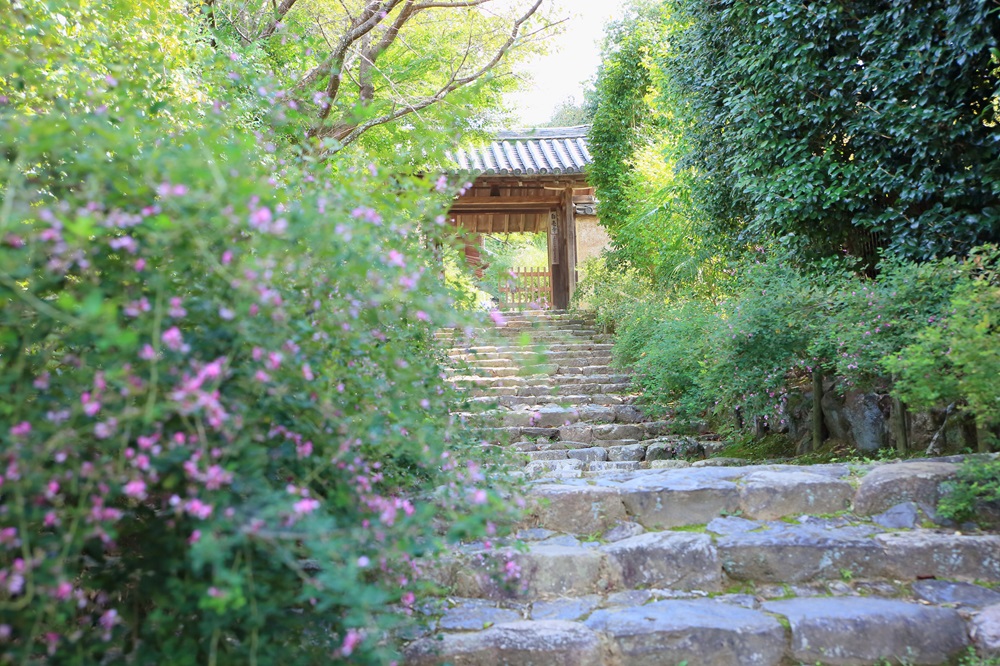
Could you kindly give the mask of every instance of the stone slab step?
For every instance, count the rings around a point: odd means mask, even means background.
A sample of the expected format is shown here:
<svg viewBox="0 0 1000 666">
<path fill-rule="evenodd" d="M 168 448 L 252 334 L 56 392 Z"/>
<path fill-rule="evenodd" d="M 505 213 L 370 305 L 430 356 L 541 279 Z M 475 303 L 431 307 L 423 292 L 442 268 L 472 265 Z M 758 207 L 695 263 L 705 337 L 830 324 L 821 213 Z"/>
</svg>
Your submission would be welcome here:
<svg viewBox="0 0 1000 666">
<path fill-rule="evenodd" d="M 502 395 L 515 396 L 531 396 L 536 397 L 570 395 L 583 395 L 599 393 L 614 393 L 625 394 L 632 389 L 628 382 L 610 383 L 583 382 L 571 384 L 541 383 L 532 385 L 510 386 L 489 386 L 479 389 L 473 389 L 470 393 L 474 396 L 480 395 L 497 397 Z"/>
<path fill-rule="evenodd" d="M 916 527 L 922 522 L 921 515 L 930 519 L 942 491 L 941 484 L 955 477 L 957 464 L 943 462 L 910 462 L 876 466 L 858 479 L 847 465 L 710 467 L 679 469 L 642 469 L 626 474 L 601 478 L 593 484 L 573 484 L 560 488 L 542 482 L 529 491 L 529 497 L 546 506 L 534 518 L 540 527 L 563 530 L 567 524 L 578 524 L 581 518 L 570 520 L 569 515 L 589 516 L 580 533 L 587 534 L 610 527 L 621 515 L 647 529 L 663 529 L 708 524 L 721 517 L 738 513 L 751 536 L 739 535 L 732 547 L 745 548 L 756 542 L 763 548 L 796 548 L 799 541 L 812 539 L 807 528 L 774 526 L 754 521 L 773 521 L 787 517 L 855 512 L 859 520 L 874 516 L 871 526 Z M 858 547 L 854 535 L 831 528 L 829 548 L 843 547 L 843 552 L 856 552 L 862 567 L 868 548 L 881 552 L 890 547 L 918 549 L 913 536 L 876 544 L 866 535 L 864 548 Z M 559 434 L 579 436 L 580 450 L 602 449 L 607 460 L 634 461 L 643 445 L 601 446 L 601 439 L 587 439 L 585 429 L 564 425 Z M 553 463 L 573 458 L 567 450 L 528 453 Z M 613 435 L 623 435 L 642 425 L 589 426 Z M 733 567 L 732 576 L 743 580 L 758 576 Z M 729 547 L 729 535 L 722 535 L 719 545 Z M 1000 567 L 1000 551 L 990 558 Z M 873 508 L 884 510 L 874 515 Z"/>
<path fill-rule="evenodd" d="M 612 599 L 614 595 L 581 597 L 536 603 L 519 608 L 520 613 L 541 618 L 503 622 L 472 633 L 439 632 L 411 643 L 405 651 L 405 664 L 424 666 L 449 663 L 465 666 L 511 665 L 656 666 L 687 663 L 708 666 L 780 666 L 791 663 L 866 666 L 888 663 L 935 665 L 952 663 L 969 647 L 969 631 L 977 625 L 952 608 L 932 606 L 902 600 L 854 596 L 831 598 L 798 598 L 755 604 L 737 595 L 715 599 L 662 599 L 642 604 L 642 599 L 656 599 L 655 592 Z M 547 619 L 550 614 L 574 619 Z M 482 614 L 482 610 L 474 605 L 470 612 Z"/>
<path fill-rule="evenodd" d="M 584 351 L 609 352 L 613 349 L 613 344 L 605 343 L 594 343 L 583 340 L 569 343 L 560 343 L 549 345 L 483 345 L 461 346 L 454 347 L 449 350 L 449 354 L 481 354 L 514 352 L 515 353 L 534 353 L 540 349 L 555 353 L 562 352 Z"/>
<path fill-rule="evenodd" d="M 782 532 L 776 524 L 768 525 L 764 533 L 741 532 L 720 536 L 716 533 L 663 531 L 642 533 L 611 543 L 581 542 L 567 535 L 530 544 L 525 551 L 471 550 L 457 558 L 446 581 L 459 596 L 499 600 L 530 600 L 646 589 L 662 589 L 718 593 L 740 583 L 775 586 L 858 581 L 896 581 L 899 585 L 929 578 L 975 583 L 1000 584 L 1000 536 L 987 534 L 959 534 L 923 529 L 906 532 L 877 532 L 871 527 L 832 527 L 820 525 L 789 525 Z M 516 579 L 496 575 L 498 571 L 518 572 Z"/>
<path fill-rule="evenodd" d="M 628 375 L 617 373 L 586 375 L 581 374 L 573 375 L 561 375 L 557 381 L 545 375 L 531 375 L 520 377 L 497 378 L 468 375 L 457 375 L 450 378 L 454 384 L 482 387 L 498 386 L 503 387 L 516 386 L 538 386 L 542 385 L 559 386 L 594 383 L 605 384 L 629 384 L 631 379 Z"/>
</svg>

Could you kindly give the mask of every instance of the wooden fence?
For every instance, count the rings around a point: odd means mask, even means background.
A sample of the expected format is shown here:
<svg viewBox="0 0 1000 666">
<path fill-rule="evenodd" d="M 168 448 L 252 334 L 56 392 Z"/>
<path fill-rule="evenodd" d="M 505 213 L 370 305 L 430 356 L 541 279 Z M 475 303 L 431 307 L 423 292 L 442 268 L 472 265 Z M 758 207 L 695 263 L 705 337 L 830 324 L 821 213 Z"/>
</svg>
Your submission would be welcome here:
<svg viewBox="0 0 1000 666">
<path fill-rule="evenodd" d="M 505 309 L 521 309 L 530 304 L 542 308 L 548 308 L 551 301 L 551 272 L 542 268 L 513 268 L 508 280 L 500 285 L 500 308 Z"/>
</svg>

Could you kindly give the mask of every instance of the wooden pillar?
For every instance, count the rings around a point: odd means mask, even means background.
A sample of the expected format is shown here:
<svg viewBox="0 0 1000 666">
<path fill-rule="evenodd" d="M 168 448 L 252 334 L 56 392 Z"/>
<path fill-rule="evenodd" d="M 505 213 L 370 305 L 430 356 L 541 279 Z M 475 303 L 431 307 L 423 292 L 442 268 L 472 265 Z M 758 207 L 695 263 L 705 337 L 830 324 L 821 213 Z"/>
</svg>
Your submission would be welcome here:
<svg viewBox="0 0 1000 666">
<path fill-rule="evenodd" d="M 566 201 L 565 205 L 566 225 L 566 247 L 567 251 L 566 258 L 568 266 L 567 268 L 569 281 L 567 302 L 570 302 L 575 292 L 577 283 L 577 249 L 576 222 L 575 218 L 576 212 L 576 207 L 573 201 L 574 192 L 573 188 L 567 188 L 564 193 Z"/>
<path fill-rule="evenodd" d="M 573 232 L 574 240 L 572 250 L 569 241 L 571 227 L 575 226 L 575 210 L 572 200 L 572 188 L 562 189 L 560 209 L 555 212 L 550 231 L 550 251 L 552 267 L 553 308 L 560 310 L 568 309 L 572 287 L 573 277 L 571 273 L 575 271 L 575 228 Z"/>
</svg>

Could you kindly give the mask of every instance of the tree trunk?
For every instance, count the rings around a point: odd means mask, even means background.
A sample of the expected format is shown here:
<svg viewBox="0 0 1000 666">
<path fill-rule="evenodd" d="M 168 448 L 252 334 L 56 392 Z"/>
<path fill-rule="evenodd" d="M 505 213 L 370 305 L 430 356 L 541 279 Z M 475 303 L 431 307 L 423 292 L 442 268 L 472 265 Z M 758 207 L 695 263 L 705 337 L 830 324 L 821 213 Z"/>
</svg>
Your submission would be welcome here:
<svg viewBox="0 0 1000 666">
<path fill-rule="evenodd" d="M 818 367 L 813 370 L 812 377 L 812 392 L 813 396 L 812 415 L 812 431 L 811 435 L 812 443 L 812 450 L 817 451 L 822 447 L 824 439 L 824 425 L 822 408 L 823 384 L 823 377 L 821 369 Z"/>
<path fill-rule="evenodd" d="M 901 456 L 907 455 L 910 449 L 909 443 L 907 423 L 907 411 L 904 403 L 896 397 L 892 397 L 891 402 L 891 419 L 890 423 L 895 441 L 897 453 Z"/>
</svg>

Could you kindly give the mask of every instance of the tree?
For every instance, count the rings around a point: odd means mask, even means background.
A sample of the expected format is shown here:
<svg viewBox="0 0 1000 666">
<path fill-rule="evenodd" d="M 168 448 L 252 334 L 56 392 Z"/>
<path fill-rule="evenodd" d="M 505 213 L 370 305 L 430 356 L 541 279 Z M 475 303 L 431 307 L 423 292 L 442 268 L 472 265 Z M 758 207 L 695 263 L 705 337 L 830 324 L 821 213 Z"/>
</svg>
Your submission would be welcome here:
<svg viewBox="0 0 1000 666">
<path fill-rule="evenodd" d="M 593 105 L 587 100 L 588 94 L 585 94 L 585 98 L 583 102 L 578 102 L 574 96 L 570 96 L 556 107 L 551 118 L 546 124 L 547 127 L 569 127 L 590 124 L 593 118 Z"/>
<path fill-rule="evenodd" d="M 554 24 L 541 9 L 546 0 L 343 0 L 294 0 L 245 2 L 212 0 L 204 9 L 219 35 L 266 59 L 290 91 L 310 113 L 306 136 L 319 141 L 331 152 L 353 143 L 372 130 L 396 125 L 406 117 L 408 126 L 434 127 L 455 116 L 454 110 L 443 110 L 440 118 L 431 113 L 447 98 L 465 106 L 480 107 L 499 104 L 499 94 L 515 83 L 509 71 L 513 55 L 528 51 Z"/>
</svg>

